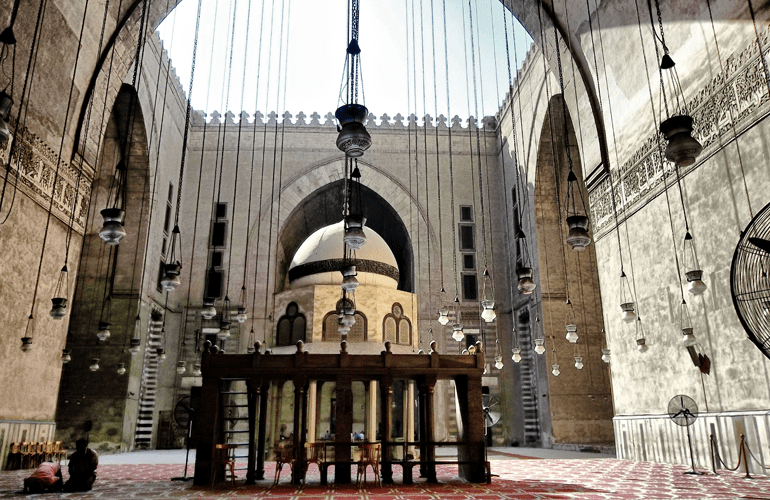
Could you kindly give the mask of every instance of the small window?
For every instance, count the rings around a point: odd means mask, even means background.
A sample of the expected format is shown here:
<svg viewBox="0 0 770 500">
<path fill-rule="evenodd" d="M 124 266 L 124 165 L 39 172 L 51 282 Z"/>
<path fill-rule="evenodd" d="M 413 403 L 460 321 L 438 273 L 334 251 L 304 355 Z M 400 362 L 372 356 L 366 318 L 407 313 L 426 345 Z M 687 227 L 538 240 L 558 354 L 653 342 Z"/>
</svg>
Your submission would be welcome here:
<svg viewBox="0 0 770 500">
<path fill-rule="evenodd" d="M 164 229 L 165 233 L 169 234 L 171 230 L 170 223 L 171 225 L 172 215 L 172 206 L 169 202 L 166 207 L 165 217 L 164 224 Z"/>
<path fill-rule="evenodd" d="M 475 250 L 474 233 L 474 226 L 470 225 L 459 225 L 460 239 L 460 250 Z"/>
<path fill-rule="evenodd" d="M 222 284 L 223 272 L 215 270 L 210 270 L 207 276 L 206 291 L 205 296 L 212 298 L 221 298 L 222 294 Z"/>
<path fill-rule="evenodd" d="M 174 188 L 172 183 L 169 184 L 168 195 L 168 199 L 169 203 L 171 203 L 173 198 L 173 192 Z"/>
<path fill-rule="evenodd" d="M 463 274 L 462 278 L 463 288 L 463 296 L 464 300 L 469 301 L 474 301 L 478 299 L 478 293 L 477 278 L 476 274 Z"/>
<path fill-rule="evenodd" d="M 475 255 L 473 254 L 463 254 L 463 268 L 466 270 L 475 270 L 476 266 L 475 265 Z"/>
<path fill-rule="evenodd" d="M 227 222 L 214 222 L 212 226 L 211 239 L 211 247 L 224 247 L 225 245 L 227 229 Z"/>
<path fill-rule="evenodd" d="M 465 336 L 466 346 L 464 347 L 469 348 L 476 345 L 477 340 L 477 336 L 473 334 L 468 334 Z"/>
<path fill-rule="evenodd" d="M 164 265 L 165 263 L 163 259 L 161 259 L 160 262 L 158 276 L 157 280 L 156 287 L 158 291 L 162 292 L 163 290 L 161 286 L 161 281 L 164 275 Z"/>
<path fill-rule="evenodd" d="M 473 217 L 472 208 L 471 206 L 461 206 L 460 209 L 460 220 L 466 222 L 471 222 L 473 221 Z"/>
<path fill-rule="evenodd" d="M 165 257 L 167 252 L 168 240 L 168 239 L 165 235 L 163 238 L 162 244 L 161 255 Z"/>
<path fill-rule="evenodd" d="M 219 219 L 225 219 L 227 216 L 227 203 L 217 203 L 216 206 L 216 218 Z"/>
<path fill-rule="evenodd" d="M 221 268 L 223 264 L 223 252 L 219 251 L 213 251 L 212 254 L 211 263 L 211 267 L 214 268 Z"/>
<path fill-rule="evenodd" d="M 294 345 L 300 340 L 305 341 L 306 329 L 306 320 L 304 315 L 299 312 L 298 304 L 292 302 L 287 307 L 286 314 L 279 319 L 277 329 L 276 345 L 283 346 L 290 345 Z"/>
</svg>

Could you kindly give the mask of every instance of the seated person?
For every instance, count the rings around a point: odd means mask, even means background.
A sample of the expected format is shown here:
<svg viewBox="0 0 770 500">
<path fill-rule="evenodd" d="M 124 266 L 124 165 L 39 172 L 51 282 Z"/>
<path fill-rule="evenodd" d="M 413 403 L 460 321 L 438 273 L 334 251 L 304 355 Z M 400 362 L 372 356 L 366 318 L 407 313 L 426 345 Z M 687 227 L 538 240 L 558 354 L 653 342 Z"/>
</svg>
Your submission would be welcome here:
<svg viewBox="0 0 770 500">
<path fill-rule="evenodd" d="M 70 478 L 64 485 L 64 491 L 90 491 L 96 478 L 95 471 L 98 465 L 98 456 L 94 451 L 87 447 L 87 441 L 83 439 L 76 440 L 76 451 L 70 456 L 68 467 Z"/>
<path fill-rule="evenodd" d="M 43 462 L 31 475 L 24 479 L 24 493 L 40 493 L 48 491 L 60 491 L 62 488 L 62 478 L 61 469 L 58 463 L 50 462 Z"/>
</svg>

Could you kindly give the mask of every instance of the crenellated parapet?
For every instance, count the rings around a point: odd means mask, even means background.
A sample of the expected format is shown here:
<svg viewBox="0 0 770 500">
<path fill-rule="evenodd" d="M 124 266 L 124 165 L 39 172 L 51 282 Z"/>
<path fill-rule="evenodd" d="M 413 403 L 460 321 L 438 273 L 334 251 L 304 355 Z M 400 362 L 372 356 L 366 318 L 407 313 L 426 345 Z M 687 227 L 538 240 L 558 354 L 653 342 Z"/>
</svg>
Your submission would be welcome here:
<svg viewBox="0 0 770 500">
<path fill-rule="evenodd" d="M 237 117 L 231 110 L 222 115 L 219 111 L 213 111 L 207 114 L 200 110 L 194 110 L 191 119 L 192 126 L 214 125 L 241 126 L 273 126 L 284 125 L 288 127 L 309 128 L 325 128 L 336 129 L 337 123 L 335 116 L 330 112 L 323 116 L 316 112 L 308 115 L 301 111 L 294 115 L 287 111 L 280 115 L 273 111 L 265 115 L 258 110 L 253 117 L 247 112 L 242 110 Z M 405 117 L 399 113 L 392 117 L 386 113 L 379 117 L 371 113 L 366 117 L 365 125 L 370 129 L 405 130 L 426 127 L 430 129 L 447 130 L 451 129 L 459 131 L 477 130 L 477 119 L 472 116 L 464 120 L 456 115 L 449 121 L 443 114 L 434 119 L 429 113 L 422 117 L 418 117 L 414 114 Z M 482 119 L 481 131 L 494 132 L 497 127 L 497 119 L 491 115 Z"/>
</svg>

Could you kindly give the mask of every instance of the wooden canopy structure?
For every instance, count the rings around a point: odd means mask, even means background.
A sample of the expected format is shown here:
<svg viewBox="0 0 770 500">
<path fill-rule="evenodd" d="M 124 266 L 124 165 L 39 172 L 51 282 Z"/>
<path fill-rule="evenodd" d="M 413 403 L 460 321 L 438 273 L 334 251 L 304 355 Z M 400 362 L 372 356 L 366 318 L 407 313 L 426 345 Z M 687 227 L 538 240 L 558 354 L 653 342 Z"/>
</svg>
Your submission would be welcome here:
<svg viewBox="0 0 770 500">
<path fill-rule="evenodd" d="M 350 483 L 352 415 L 353 402 L 352 381 L 375 382 L 379 385 L 381 416 L 382 474 L 383 482 L 392 482 L 392 466 L 400 464 L 404 469 L 404 478 L 411 477 L 411 467 L 417 465 L 430 481 L 435 481 L 434 391 L 437 380 L 453 380 L 456 388 L 459 437 L 457 442 L 459 475 L 470 482 L 483 482 L 487 480 L 482 405 L 482 378 L 484 367 L 484 357 L 478 342 L 475 355 L 442 355 L 437 352 L 435 342 L 431 342 L 431 352 L 426 354 L 392 354 L 389 341 L 380 355 L 356 355 L 347 353 L 347 342 L 343 340 L 339 354 L 313 354 L 306 352 L 300 340 L 295 353 L 281 355 L 261 352 L 259 342 L 253 354 L 219 354 L 207 347 L 202 356 L 203 380 L 201 406 L 196 413 L 197 447 L 194 484 L 205 485 L 224 477 L 224 467 L 214 459 L 216 444 L 227 444 L 222 407 L 232 381 L 245 381 L 247 389 L 248 453 L 247 485 L 264 478 L 264 467 L 268 397 L 271 384 L 292 381 L 294 386 L 294 421 L 293 446 L 295 450 L 304 450 L 306 441 L 308 385 L 311 380 L 336 382 L 336 402 L 335 483 Z M 393 389 L 394 380 L 413 380 L 419 391 L 419 440 L 413 444 L 421 449 L 419 460 L 395 461 L 387 451 L 391 446 L 405 446 L 403 442 L 391 442 Z M 304 471 L 304 453 L 297 453 L 292 481 L 298 484 Z"/>
</svg>

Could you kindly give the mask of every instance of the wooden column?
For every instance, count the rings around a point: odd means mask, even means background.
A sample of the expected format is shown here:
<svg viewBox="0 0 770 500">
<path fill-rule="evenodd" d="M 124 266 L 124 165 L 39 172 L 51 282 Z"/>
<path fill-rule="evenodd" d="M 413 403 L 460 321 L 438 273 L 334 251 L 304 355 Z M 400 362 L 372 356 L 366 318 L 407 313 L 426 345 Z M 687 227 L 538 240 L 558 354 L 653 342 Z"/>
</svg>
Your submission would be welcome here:
<svg viewBox="0 0 770 500">
<path fill-rule="evenodd" d="M 317 439 L 317 383 L 314 379 L 309 382 L 307 397 L 308 404 L 307 415 L 307 442 L 314 443 Z"/>
<path fill-rule="evenodd" d="M 304 427 L 305 421 L 307 396 L 306 391 L 306 380 L 301 378 L 294 378 L 294 428 L 293 443 L 295 463 L 292 476 L 292 483 L 296 485 L 300 484 L 304 470 L 304 460 L 305 456 L 304 451 Z"/>
<path fill-rule="evenodd" d="M 202 390 L 202 400 L 206 403 L 198 410 L 202 417 L 198 420 L 200 424 L 200 431 L 198 435 L 198 443 L 196 454 L 194 484 L 199 486 L 210 485 L 212 481 L 212 477 L 217 471 L 213 470 L 213 453 L 214 445 L 218 443 L 219 433 L 219 381 L 217 377 L 206 376 L 204 371 Z M 210 355 L 205 352 L 204 361 Z"/>
<path fill-rule="evenodd" d="M 351 468 L 350 464 L 351 456 L 351 447 L 346 443 L 350 443 L 353 424 L 352 416 L 353 414 L 353 405 L 352 382 L 349 375 L 338 375 L 336 383 L 336 425 L 335 440 L 339 443 L 344 443 L 335 447 L 335 483 L 340 484 L 349 484 L 351 481 Z"/>
<path fill-rule="evenodd" d="M 258 446 L 255 479 L 260 480 L 264 479 L 264 466 L 266 449 L 266 433 L 268 417 L 268 407 L 270 382 L 268 382 L 261 385 L 259 397 L 259 423 Z"/>
<path fill-rule="evenodd" d="M 459 473 L 460 477 L 470 482 L 479 483 L 486 482 L 484 430 L 482 400 L 482 389 L 481 376 L 457 376 L 455 380 L 455 387 L 459 410 L 458 429 L 460 434 L 459 438 L 464 444 L 458 447 L 458 456 L 460 462 L 469 462 L 459 466 Z"/>
<path fill-rule="evenodd" d="M 435 461 L 435 447 L 434 443 L 435 439 L 434 418 L 434 397 L 436 378 L 427 376 L 420 380 L 419 386 L 420 396 L 420 413 L 421 433 L 420 437 L 421 447 L 421 475 L 427 478 L 428 482 L 432 483 L 436 482 L 436 473 L 435 464 L 429 462 Z"/>
<path fill-rule="evenodd" d="M 389 446 L 392 436 L 392 410 L 391 406 L 393 402 L 393 381 L 392 377 L 384 377 L 380 382 L 381 434 L 381 445 L 382 455 L 381 459 L 382 473 L 382 483 L 392 483 L 392 473 L 391 456 L 394 450 Z"/>
<path fill-rule="evenodd" d="M 260 389 L 260 384 L 250 378 L 247 382 L 248 420 L 248 454 L 247 471 L 245 484 L 252 485 L 256 483 L 256 457 L 257 453 L 256 446 L 256 429 L 257 407 L 257 401 L 259 397 Z"/>
</svg>

